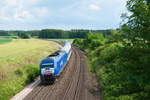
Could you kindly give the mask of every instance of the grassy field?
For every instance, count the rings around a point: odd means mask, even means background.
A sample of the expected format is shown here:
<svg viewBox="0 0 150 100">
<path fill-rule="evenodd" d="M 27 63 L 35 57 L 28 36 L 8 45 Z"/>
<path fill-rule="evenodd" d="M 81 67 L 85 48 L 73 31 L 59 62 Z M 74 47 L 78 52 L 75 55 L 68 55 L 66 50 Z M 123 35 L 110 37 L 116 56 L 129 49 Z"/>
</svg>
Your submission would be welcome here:
<svg viewBox="0 0 150 100">
<path fill-rule="evenodd" d="M 50 40 L 54 40 L 64 42 L 66 40 L 70 41 L 70 43 L 72 43 L 74 39 L 47 39 Z"/>
<path fill-rule="evenodd" d="M 0 38 L 0 45 L 3 44 L 4 44 L 8 43 L 12 41 L 12 39 L 8 38 Z"/>
<path fill-rule="evenodd" d="M 0 38 L 5 38 L 16 39 L 19 37 L 17 36 L 0 36 Z"/>
<path fill-rule="evenodd" d="M 25 85 L 34 80 L 34 79 L 39 73 L 39 64 L 42 59 L 47 56 L 51 53 L 60 48 L 60 45 L 57 44 L 53 42 L 41 40 L 33 39 L 26 39 L 24 40 L 20 39 L 16 39 L 18 40 L 13 40 L 11 43 L 0 45 L 0 85 L 0 100 L 8 100 L 17 93 L 24 88 Z"/>
</svg>

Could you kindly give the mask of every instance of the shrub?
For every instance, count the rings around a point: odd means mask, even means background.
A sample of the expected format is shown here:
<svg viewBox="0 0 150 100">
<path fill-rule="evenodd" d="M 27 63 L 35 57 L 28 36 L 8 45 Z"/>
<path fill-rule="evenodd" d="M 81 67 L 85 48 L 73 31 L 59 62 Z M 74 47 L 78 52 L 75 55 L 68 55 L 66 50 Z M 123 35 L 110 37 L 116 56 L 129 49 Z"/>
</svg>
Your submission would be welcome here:
<svg viewBox="0 0 150 100">
<path fill-rule="evenodd" d="M 33 65 L 29 65 L 27 69 L 26 68 L 27 78 L 28 78 L 26 82 L 26 83 L 30 83 L 30 82 L 34 81 L 34 80 L 39 74 L 39 68 L 38 67 Z"/>
<path fill-rule="evenodd" d="M 21 76 L 23 75 L 23 73 L 21 69 L 16 69 L 14 72 L 16 75 Z"/>
<path fill-rule="evenodd" d="M 74 39 L 73 43 L 72 44 L 81 49 L 84 50 L 83 40 L 81 39 Z"/>
<path fill-rule="evenodd" d="M 32 37 L 31 36 L 29 33 L 21 32 L 23 33 L 19 33 L 19 37 L 24 39 L 28 39 Z"/>
</svg>

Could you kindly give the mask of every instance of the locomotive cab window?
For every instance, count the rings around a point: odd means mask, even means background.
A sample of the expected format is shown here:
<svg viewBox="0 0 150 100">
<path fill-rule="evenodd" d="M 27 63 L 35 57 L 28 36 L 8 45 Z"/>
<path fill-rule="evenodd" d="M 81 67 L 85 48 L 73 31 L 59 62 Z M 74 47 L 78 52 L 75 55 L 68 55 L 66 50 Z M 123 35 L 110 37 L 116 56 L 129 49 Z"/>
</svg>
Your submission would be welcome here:
<svg viewBox="0 0 150 100">
<path fill-rule="evenodd" d="M 46 67 L 50 68 L 54 68 L 54 64 L 52 63 L 48 63 L 50 64 L 42 64 L 42 67 L 45 68 Z"/>
</svg>

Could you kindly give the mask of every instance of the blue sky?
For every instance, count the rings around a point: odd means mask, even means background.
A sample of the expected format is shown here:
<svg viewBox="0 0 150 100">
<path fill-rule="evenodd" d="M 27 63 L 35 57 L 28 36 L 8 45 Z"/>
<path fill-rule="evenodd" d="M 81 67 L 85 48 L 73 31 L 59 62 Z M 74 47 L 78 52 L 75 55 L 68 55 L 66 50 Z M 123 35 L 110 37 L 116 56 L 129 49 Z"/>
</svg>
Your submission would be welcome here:
<svg viewBox="0 0 150 100">
<path fill-rule="evenodd" d="M 121 21 L 121 17 L 120 19 L 121 14 L 126 12 L 126 10 L 125 5 L 127 0 L 0 0 L 0 26 L 0 30 L 4 29 L 7 30 L 22 30 L 22 29 L 26 30 L 43 29 L 47 28 L 64 29 L 68 29 L 66 30 L 73 29 L 105 29 L 118 28 Z"/>
</svg>

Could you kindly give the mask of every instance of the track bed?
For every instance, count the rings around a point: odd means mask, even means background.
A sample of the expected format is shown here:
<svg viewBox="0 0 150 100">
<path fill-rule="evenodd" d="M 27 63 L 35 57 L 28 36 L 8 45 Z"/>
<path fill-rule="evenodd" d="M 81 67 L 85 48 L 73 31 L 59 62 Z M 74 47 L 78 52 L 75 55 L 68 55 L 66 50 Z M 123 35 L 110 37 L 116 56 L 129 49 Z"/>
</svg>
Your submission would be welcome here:
<svg viewBox="0 0 150 100">
<path fill-rule="evenodd" d="M 69 61 L 65 67 L 59 78 L 56 80 L 54 84 L 50 84 L 44 85 L 40 83 L 23 99 L 25 100 L 100 100 L 100 92 L 98 87 L 98 83 L 94 75 L 90 74 L 88 71 L 88 66 L 83 52 L 78 49 L 79 48 L 73 47 L 72 50 L 72 54 Z"/>
</svg>

